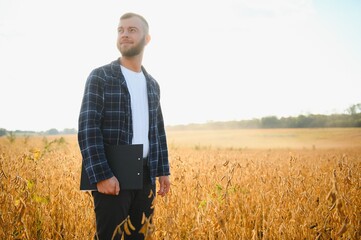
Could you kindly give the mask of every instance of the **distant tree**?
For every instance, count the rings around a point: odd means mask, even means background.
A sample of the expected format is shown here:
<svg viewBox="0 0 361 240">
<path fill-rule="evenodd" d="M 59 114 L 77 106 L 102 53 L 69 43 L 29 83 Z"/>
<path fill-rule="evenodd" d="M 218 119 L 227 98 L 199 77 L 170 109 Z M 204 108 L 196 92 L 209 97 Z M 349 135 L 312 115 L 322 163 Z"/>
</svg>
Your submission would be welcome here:
<svg viewBox="0 0 361 240">
<path fill-rule="evenodd" d="M 46 132 L 47 135 L 58 135 L 59 133 L 59 131 L 57 129 L 53 128 L 51 129 L 50 129 L 47 131 Z"/>
<path fill-rule="evenodd" d="M 352 115 L 356 114 L 356 105 L 353 105 L 349 107 L 346 111 L 348 114 Z"/>
<path fill-rule="evenodd" d="M 356 104 L 352 105 L 347 109 L 346 108 L 346 112 L 351 115 L 355 115 L 356 114 L 361 113 L 361 103 Z"/>
<path fill-rule="evenodd" d="M 267 116 L 269 117 L 265 117 L 261 118 L 261 124 L 262 128 L 275 128 L 279 127 L 279 121 L 277 117 L 275 116 Z"/>
<path fill-rule="evenodd" d="M 70 129 L 69 128 L 65 128 L 62 132 L 64 134 L 76 134 L 77 132 L 78 131 L 74 128 Z"/>
<path fill-rule="evenodd" d="M 0 137 L 3 136 L 5 136 L 7 134 L 7 130 L 3 128 L 0 128 Z"/>
</svg>

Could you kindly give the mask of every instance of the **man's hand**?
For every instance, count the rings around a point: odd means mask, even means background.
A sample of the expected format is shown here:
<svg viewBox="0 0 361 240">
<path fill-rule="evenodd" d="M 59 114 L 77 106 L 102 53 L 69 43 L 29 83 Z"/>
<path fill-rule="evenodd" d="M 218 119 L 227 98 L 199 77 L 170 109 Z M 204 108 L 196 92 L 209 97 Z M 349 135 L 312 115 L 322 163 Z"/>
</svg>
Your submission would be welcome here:
<svg viewBox="0 0 361 240">
<path fill-rule="evenodd" d="M 115 176 L 112 176 L 114 177 L 98 182 L 97 185 L 98 192 L 105 194 L 112 195 L 118 195 L 120 190 L 120 187 L 119 182 Z"/>
<path fill-rule="evenodd" d="M 159 178 L 160 188 L 158 192 L 156 193 L 163 197 L 169 192 L 170 188 L 170 183 L 169 176 L 160 176 Z"/>
</svg>

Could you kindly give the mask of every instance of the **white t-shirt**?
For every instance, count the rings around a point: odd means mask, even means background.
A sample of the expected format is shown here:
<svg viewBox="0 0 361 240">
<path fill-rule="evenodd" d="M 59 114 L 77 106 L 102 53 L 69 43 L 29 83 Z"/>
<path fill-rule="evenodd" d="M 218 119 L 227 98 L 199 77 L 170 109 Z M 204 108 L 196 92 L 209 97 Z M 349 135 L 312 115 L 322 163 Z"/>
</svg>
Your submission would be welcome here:
<svg viewBox="0 0 361 240">
<path fill-rule="evenodd" d="M 133 135 L 132 144 L 143 144 L 143 157 L 147 157 L 149 150 L 149 141 L 148 137 L 149 127 L 148 97 L 147 92 L 146 79 L 142 71 L 138 73 L 121 66 L 121 70 L 125 78 L 127 85 L 131 98 L 132 126 L 133 124 Z"/>
</svg>

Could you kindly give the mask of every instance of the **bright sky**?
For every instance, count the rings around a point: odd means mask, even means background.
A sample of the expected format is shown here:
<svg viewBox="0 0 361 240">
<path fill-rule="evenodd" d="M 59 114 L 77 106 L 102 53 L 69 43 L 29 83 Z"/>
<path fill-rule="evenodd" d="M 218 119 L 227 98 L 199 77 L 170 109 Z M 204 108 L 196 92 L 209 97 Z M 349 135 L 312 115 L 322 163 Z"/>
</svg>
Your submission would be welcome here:
<svg viewBox="0 0 361 240">
<path fill-rule="evenodd" d="M 318 113 L 322 114 L 341 113 L 351 105 L 361 102 L 361 1 L 357 0 L 189 0 L 176 1 L 156 0 L 151 1 L 131 0 L 109 0 L 105 1 L 87 0 L 0 0 L 0 128 L 11 130 L 30 130 L 43 131 L 53 128 L 77 128 L 77 122 L 85 81 L 92 69 L 115 60 L 119 55 L 116 44 L 118 18 L 124 13 L 130 11 L 144 15 L 149 21 L 152 40 L 145 50 L 144 67 L 160 82 L 162 107 L 166 125 L 248 119 L 270 116 L 296 116 L 300 114 Z"/>
</svg>

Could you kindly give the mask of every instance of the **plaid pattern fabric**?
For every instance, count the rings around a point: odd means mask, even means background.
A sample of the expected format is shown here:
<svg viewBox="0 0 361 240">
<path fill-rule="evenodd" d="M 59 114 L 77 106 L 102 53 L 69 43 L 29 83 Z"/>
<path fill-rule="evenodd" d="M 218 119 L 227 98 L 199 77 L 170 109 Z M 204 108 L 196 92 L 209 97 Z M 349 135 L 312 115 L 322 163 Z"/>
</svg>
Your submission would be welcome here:
<svg viewBox="0 0 361 240">
<path fill-rule="evenodd" d="M 104 144 L 114 145 L 131 144 L 133 136 L 130 96 L 125 79 L 121 71 L 119 59 L 106 65 L 93 70 L 87 79 L 79 116 L 79 120 L 78 141 L 85 167 L 91 183 L 95 183 L 110 178 L 113 174 L 107 162 L 104 151 Z M 149 147 L 148 162 L 152 183 L 155 184 L 155 177 L 170 175 L 167 144 L 161 107 L 160 104 L 160 89 L 158 83 L 141 67 L 146 78 L 148 96 L 149 112 Z"/>
</svg>

